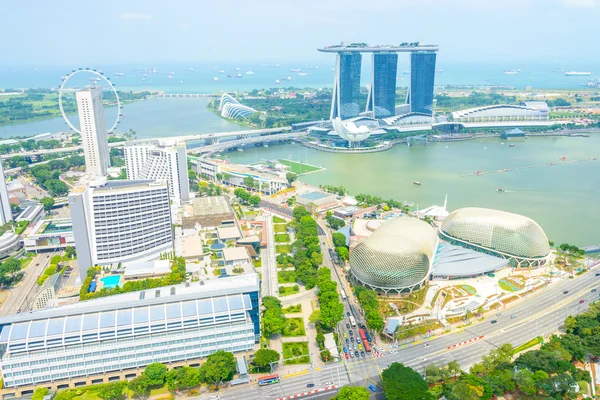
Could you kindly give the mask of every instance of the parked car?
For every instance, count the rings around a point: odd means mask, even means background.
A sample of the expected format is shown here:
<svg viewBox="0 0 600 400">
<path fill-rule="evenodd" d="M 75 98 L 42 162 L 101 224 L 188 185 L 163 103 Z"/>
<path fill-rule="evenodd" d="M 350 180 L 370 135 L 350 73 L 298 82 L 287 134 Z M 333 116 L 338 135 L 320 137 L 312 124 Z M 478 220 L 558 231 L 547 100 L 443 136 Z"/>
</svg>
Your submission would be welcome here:
<svg viewBox="0 0 600 400">
<path fill-rule="evenodd" d="M 376 387 L 373 385 L 369 385 L 368 388 L 374 393 L 378 392 L 377 391 Z"/>
<path fill-rule="evenodd" d="M 581 304 L 585 303 L 585 300 L 581 299 L 579 303 Z"/>
</svg>

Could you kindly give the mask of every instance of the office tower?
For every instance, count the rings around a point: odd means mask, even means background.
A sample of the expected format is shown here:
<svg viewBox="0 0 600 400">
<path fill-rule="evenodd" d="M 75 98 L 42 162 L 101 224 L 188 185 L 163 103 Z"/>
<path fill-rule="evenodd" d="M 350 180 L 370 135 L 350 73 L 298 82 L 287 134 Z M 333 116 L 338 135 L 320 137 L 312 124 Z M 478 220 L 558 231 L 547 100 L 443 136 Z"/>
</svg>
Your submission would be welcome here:
<svg viewBox="0 0 600 400">
<path fill-rule="evenodd" d="M 0 225 L 3 225 L 13 220 L 12 215 L 12 211 L 11 206 L 9 201 L 9 197 L 4 170 L 1 160 L 0 161 Z"/>
<path fill-rule="evenodd" d="M 76 187 L 68 196 L 78 258 L 80 278 L 84 279 L 89 268 L 95 265 L 107 265 L 131 261 L 141 261 L 155 259 L 162 253 L 173 250 L 173 237 L 169 195 L 167 183 L 152 180 L 110 181 L 103 178 L 90 182 L 88 187 Z"/>
<path fill-rule="evenodd" d="M 78 387 L 111 381 L 116 377 L 131 379 L 142 372 L 144 366 L 153 363 L 164 363 L 172 367 L 199 364 L 200 360 L 220 350 L 234 353 L 253 351 L 260 338 L 260 309 L 259 302 L 260 280 L 258 273 L 180 284 L 109 296 L 43 310 L 0 317 L 0 364 L 5 388 L 11 388 L 17 397 L 30 395 L 37 385 L 55 390 Z"/>
<path fill-rule="evenodd" d="M 433 115 L 433 99 L 436 57 L 436 52 L 412 52 L 410 56 L 410 86 L 407 101 L 411 106 L 411 112 Z"/>
<path fill-rule="evenodd" d="M 146 179 L 163 181 L 168 183 L 170 196 L 177 199 L 185 201 L 189 200 L 189 181 L 187 164 L 186 147 L 185 142 L 150 140 L 145 140 L 126 144 L 124 148 L 127 175 L 128 179 Z"/>
<path fill-rule="evenodd" d="M 372 70 L 371 85 L 367 105 L 367 111 L 374 111 L 374 118 L 383 118 L 395 115 L 396 89 L 396 82 L 398 59 L 398 54 L 394 52 L 384 53 L 386 52 L 379 52 L 377 53 L 372 53 Z"/>
<path fill-rule="evenodd" d="M 345 119 L 356 117 L 359 115 L 360 111 L 359 99 L 360 95 L 360 86 L 361 64 L 362 57 L 360 53 L 356 52 L 343 52 L 336 55 L 336 66 L 332 102 L 331 119 L 338 117 Z"/>
<path fill-rule="evenodd" d="M 106 125 L 105 126 L 104 108 L 102 102 L 102 93 L 101 88 L 97 87 L 82 89 L 76 93 L 81 136 L 86 164 L 86 172 L 98 176 L 106 176 L 109 163 L 109 152 Z"/>
</svg>

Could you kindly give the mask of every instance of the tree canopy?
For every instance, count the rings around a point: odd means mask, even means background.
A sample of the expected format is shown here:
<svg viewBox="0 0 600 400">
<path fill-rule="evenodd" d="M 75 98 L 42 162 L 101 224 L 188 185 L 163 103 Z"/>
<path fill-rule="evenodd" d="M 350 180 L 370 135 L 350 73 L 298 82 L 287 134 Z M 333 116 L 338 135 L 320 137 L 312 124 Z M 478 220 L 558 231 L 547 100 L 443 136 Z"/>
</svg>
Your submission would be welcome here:
<svg viewBox="0 0 600 400">
<path fill-rule="evenodd" d="M 232 353 L 220 350 L 208 356 L 206 361 L 200 367 L 200 375 L 202 380 L 207 383 L 218 386 L 224 381 L 231 380 L 236 370 L 236 363 Z"/>
<path fill-rule="evenodd" d="M 385 393 L 386 400 L 433 400 L 433 396 L 428 391 L 428 386 L 426 382 L 419 373 L 411 368 L 395 362 L 382 372 L 382 383 Z"/>
</svg>

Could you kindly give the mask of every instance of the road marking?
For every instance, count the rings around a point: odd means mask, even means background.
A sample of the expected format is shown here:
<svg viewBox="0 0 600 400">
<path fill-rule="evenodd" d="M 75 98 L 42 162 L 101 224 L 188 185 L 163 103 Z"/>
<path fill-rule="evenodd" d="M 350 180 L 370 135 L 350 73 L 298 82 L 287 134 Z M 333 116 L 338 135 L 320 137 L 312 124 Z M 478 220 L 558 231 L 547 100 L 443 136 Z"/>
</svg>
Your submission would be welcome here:
<svg viewBox="0 0 600 400">
<path fill-rule="evenodd" d="M 447 349 L 451 349 L 468 344 L 472 343 L 476 341 L 484 338 L 484 336 L 482 335 L 477 337 L 452 345 L 453 346 L 448 346 Z"/>
</svg>

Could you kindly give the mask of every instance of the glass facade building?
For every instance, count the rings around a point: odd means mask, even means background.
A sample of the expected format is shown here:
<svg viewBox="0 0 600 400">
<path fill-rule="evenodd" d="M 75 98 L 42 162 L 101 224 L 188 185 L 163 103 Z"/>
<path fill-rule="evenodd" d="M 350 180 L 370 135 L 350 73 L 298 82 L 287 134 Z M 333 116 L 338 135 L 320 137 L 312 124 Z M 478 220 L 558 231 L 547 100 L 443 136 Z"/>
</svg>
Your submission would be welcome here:
<svg viewBox="0 0 600 400">
<path fill-rule="evenodd" d="M 398 57 L 398 53 L 373 53 L 372 64 L 372 80 L 367 111 L 373 111 L 375 118 L 384 118 L 396 115 L 395 114 L 396 84 Z"/>
<path fill-rule="evenodd" d="M 235 277 L 151 289 L 102 298 L 35 312 L 12 315 L 0 319 L 0 366 L 5 387 L 16 388 L 31 385 L 49 385 L 54 383 L 143 367 L 153 362 L 172 363 L 201 359 L 219 350 L 235 352 L 252 350 L 260 337 L 259 302 L 259 274 L 249 274 Z"/>
<path fill-rule="evenodd" d="M 429 115 L 433 115 L 433 107 L 434 85 L 436 58 L 436 52 L 413 52 L 410 56 L 410 80 L 411 78 L 408 101 L 411 105 L 411 112 L 416 113 L 421 113 Z"/>
<path fill-rule="evenodd" d="M 340 53 L 337 57 L 336 75 L 334 83 L 333 101 L 331 119 L 338 117 L 342 119 L 347 119 L 357 117 L 360 112 L 360 88 L 361 66 L 362 57 L 360 53 Z"/>
</svg>

